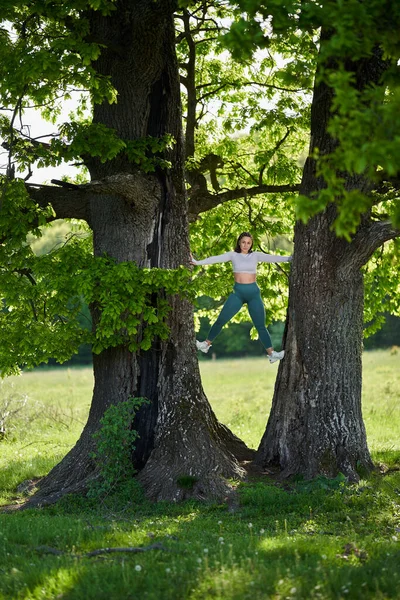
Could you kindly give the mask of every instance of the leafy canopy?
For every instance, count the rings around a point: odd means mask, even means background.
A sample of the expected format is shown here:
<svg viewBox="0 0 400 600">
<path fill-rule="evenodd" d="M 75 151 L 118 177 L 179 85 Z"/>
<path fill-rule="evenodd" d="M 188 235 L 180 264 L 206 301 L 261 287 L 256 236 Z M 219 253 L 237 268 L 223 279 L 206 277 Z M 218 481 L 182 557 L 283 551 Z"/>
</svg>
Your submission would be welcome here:
<svg viewBox="0 0 400 600">
<path fill-rule="evenodd" d="M 215 2 L 183 2 L 177 14 L 177 52 L 181 71 L 188 172 L 196 174 L 206 187 L 197 189 L 193 179 L 188 178 L 189 203 L 202 193 L 215 198 L 233 190 L 237 196 L 201 214 L 191 225 L 191 248 L 199 258 L 231 249 L 240 231 L 251 230 L 256 248 L 275 253 L 291 252 L 291 238 L 295 217 L 305 220 L 334 200 L 338 205 L 337 234 L 351 237 L 363 215 L 373 207 L 373 219 L 391 218 L 398 226 L 400 214 L 396 181 L 400 155 L 398 71 L 400 10 L 396 3 L 375 0 L 269 1 L 244 0 L 229 3 Z M 32 366 L 51 357 L 66 361 L 82 342 L 92 341 L 95 352 L 122 343 L 134 350 L 138 348 L 138 332 L 142 332 L 141 349 L 149 348 L 153 335 L 167 337 L 168 294 L 187 292 L 189 272 L 183 268 L 175 271 L 139 270 L 133 263 L 116 263 L 107 256 L 93 258 L 90 236 L 84 224 L 62 246 L 38 257 L 27 242 L 28 235 L 41 236 L 45 222 L 54 218 L 51 207 L 40 208 L 29 198 L 23 181 L 12 177 L 49 165 L 62 167 L 64 160 L 80 161 L 89 154 L 107 163 L 122 152 L 144 172 L 170 166 L 159 156 L 174 140 L 147 138 L 131 141 L 121 139 L 114 131 L 90 120 L 94 104 L 119 102 L 110 80 L 99 75 L 93 65 L 103 47 L 89 38 L 88 11 L 95 10 L 112 16 L 117 4 L 111 1 L 41 1 L 29 4 L 5 0 L 0 25 L 0 134 L 8 153 L 7 176 L 1 179 L 0 256 L 2 309 L 0 316 L 3 339 L 0 360 L 3 374 L 15 372 L 19 365 Z M 315 150 L 318 169 L 327 186 L 313 197 L 299 197 L 294 193 L 265 193 L 262 186 L 299 185 L 308 147 L 313 79 L 317 69 L 319 79 L 336 91 L 328 132 L 338 142 L 332 154 L 322 156 Z M 398 260 L 398 243 L 388 244 L 367 267 L 367 318 L 369 322 L 382 307 L 398 312 L 393 266 Z M 258 279 L 267 304 L 267 321 L 283 318 L 288 275 L 284 267 L 262 265 Z M 195 271 L 190 292 L 224 298 L 230 291 L 229 267 L 218 265 Z M 366 59 L 379 45 L 388 64 L 383 84 L 360 90 L 355 84 L 354 61 Z M 36 106 L 48 121 L 58 126 L 56 133 L 43 139 L 32 139 L 24 122 L 24 109 Z M 367 195 L 346 189 L 344 174 L 365 176 L 385 191 Z M 79 321 L 83 303 L 95 302 L 101 310 L 95 333 Z M 63 101 L 78 93 L 75 109 L 66 123 L 58 123 Z M 323 44 L 318 41 L 321 27 L 330 31 Z"/>
<path fill-rule="evenodd" d="M 295 70 L 299 77 L 309 72 L 311 62 L 299 54 L 299 49 L 310 36 L 317 41 L 321 30 L 327 33 L 320 43 L 317 64 L 317 83 L 323 82 L 335 91 L 328 131 L 336 142 L 335 150 L 322 156 L 316 147 L 317 174 L 323 176 L 327 186 L 311 197 L 300 197 L 296 207 L 296 216 L 304 221 L 324 208 L 333 201 L 337 204 L 338 216 L 334 225 L 336 233 L 349 239 L 359 225 L 361 216 L 375 205 L 377 197 L 346 188 L 346 178 L 361 175 L 377 185 L 385 181 L 389 187 L 395 178 L 397 189 L 400 160 L 400 121 L 398 117 L 400 109 L 400 74 L 398 66 L 400 58 L 400 4 L 387 0 L 322 0 L 318 2 L 311 0 L 239 0 L 235 3 L 237 10 L 237 18 L 226 38 L 235 53 L 246 53 L 249 58 L 259 46 L 269 49 L 274 40 L 295 53 Z M 382 60 L 386 62 L 386 70 L 379 84 L 359 89 L 356 84 L 357 68 L 373 54 L 381 52 Z M 385 206 L 384 211 L 392 220 L 396 227 L 400 227 L 400 205 L 397 192 L 394 199 L 384 198 Z"/>
</svg>

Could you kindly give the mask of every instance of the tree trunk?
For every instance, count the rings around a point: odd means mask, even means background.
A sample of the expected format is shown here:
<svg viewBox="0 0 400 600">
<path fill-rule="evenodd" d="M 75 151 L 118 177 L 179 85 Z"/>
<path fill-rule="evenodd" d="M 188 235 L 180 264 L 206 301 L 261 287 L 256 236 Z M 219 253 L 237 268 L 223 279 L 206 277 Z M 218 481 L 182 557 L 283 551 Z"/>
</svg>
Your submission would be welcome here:
<svg viewBox="0 0 400 600">
<path fill-rule="evenodd" d="M 121 0 L 109 18 L 94 12 L 91 18 L 91 35 L 106 46 L 95 66 L 99 73 L 110 77 L 118 93 L 118 103 L 95 106 L 94 121 L 114 128 L 122 139 L 133 140 L 148 136 L 160 137 L 168 132 L 174 136 L 176 144 L 166 157 L 172 164 L 172 169 L 144 175 L 122 155 L 104 164 L 92 158 L 87 160 L 93 181 L 127 172 L 135 177 L 134 185 L 123 195 L 102 195 L 91 201 L 89 224 L 93 230 L 95 255 L 100 256 L 106 253 L 119 261 L 133 261 L 140 267 L 175 268 L 188 262 L 189 253 L 187 209 L 183 169 L 179 78 L 175 54 L 173 16 L 174 2 L 147 0 Z M 94 393 L 88 421 L 77 444 L 41 483 L 40 489 L 29 505 L 52 502 L 64 494 L 82 489 L 94 470 L 89 456 L 93 446 L 92 435 L 98 428 L 100 419 L 108 407 L 134 396 L 148 397 L 152 404 L 140 408 L 135 425 L 140 435 L 134 458 L 136 468 L 141 469 L 139 477 L 149 497 L 156 499 L 176 500 L 190 495 L 198 497 L 222 497 L 229 490 L 226 478 L 242 478 L 243 471 L 236 460 L 252 457 L 252 452 L 216 420 L 202 389 L 196 353 L 192 308 L 186 299 L 172 297 L 169 322 L 171 333 L 168 342 L 154 341 L 151 350 L 134 354 L 124 347 L 111 348 L 94 357 Z M 98 317 L 94 309 L 94 323 Z"/>
<path fill-rule="evenodd" d="M 373 466 L 367 446 L 365 429 L 362 418 L 361 404 L 363 315 L 363 278 L 360 268 L 369 258 L 373 250 L 386 240 L 382 237 L 379 242 L 371 240 L 373 228 L 368 214 L 364 215 L 359 230 L 350 243 L 336 237 L 330 229 L 337 213 L 333 203 L 322 213 L 311 219 L 307 225 L 296 223 L 294 241 L 295 249 L 289 288 L 289 302 L 285 340 L 285 357 L 279 367 L 270 417 L 256 456 L 256 462 L 263 467 L 274 466 L 280 468 L 282 478 L 299 473 L 310 479 L 320 474 L 332 477 L 341 472 L 351 480 L 357 480 L 359 471 L 371 470 Z M 333 91 L 323 81 L 315 84 L 311 115 L 311 136 L 310 153 L 318 147 L 320 154 L 328 154 L 335 148 L 335 142 L 326 131 L 332 105 Z M 386 66 L 378 49 L 370 59 L 346 64 L 355 73 L 356 87 L 361 89 L 372 84 L 377 85 Z M 324 181 L 316 176 L 314 160 L 308 158 L 305 165 L 300 193 L 309 197 L 324 186 Z M 353 177 L 344 174 L 347 189 L 359 189 L 368 193 L 370 183 L 363 176 Z M 360 239 L 364 242 L 364 249 L 360 251 Z M 321 40 L 322 45 L 327 35 L 323 32 Z"/>
<path fill-rule="evenodd" d="M 351 268 L 346 259 L 346 243 L 337 239 L 329 231 L 331 209 L 314 219 L 306 226 L 298 224 L 296 228 L 296 249 L 291 276 L 287 328 L 285 341 L 286 355 L 279 368 L 270 418 L 257 453 L 257 462 L 264 466 L 280 466 L 282 478 L 298 473 L 310 478 L 322 474 L 332 477 L 341 472 L 351 479 L 357 479 L 357 470 L 372 468 L 361 411 L 361 365 L 363 318 L 363 280 L 358 264 Z M 326 244 L 326 238 L 330 238 L 330 245 Z"/>
</svg>

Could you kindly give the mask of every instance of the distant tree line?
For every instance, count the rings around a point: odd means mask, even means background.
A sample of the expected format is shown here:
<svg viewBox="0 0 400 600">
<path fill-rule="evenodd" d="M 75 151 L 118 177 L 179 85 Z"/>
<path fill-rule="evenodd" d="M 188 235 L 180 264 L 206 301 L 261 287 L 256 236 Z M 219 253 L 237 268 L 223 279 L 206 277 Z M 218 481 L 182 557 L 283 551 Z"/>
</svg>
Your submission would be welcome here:
<svg viewBox="0 0 400 600">
<path fill-rule="evenodd" d="M 201 355 L 201 359 L 208 360 L 212 359 L 235 358 L 264 355 L 265 351 L 259 341 L 250 339 L 250 333 L 252 326 L 250 322 L 233 323 L 226 327 L 221 335 L 213 342 L 212 351 L 206 355 Z M 386 321 L 380 330 L 364 340 L 364 349 L 368 350 L 390 348 L 394 346 L 400 346 L 400 317 L 386 315 Z M 84 344 L 79 347 L 79 352 L 62 366 L 83 366 L 93 364 L 90 344 Z M 272 324 L 268 327 L 274 347 L 280 349 L 281 342 L 285 324 L 279 321 Z M 210 322 L 208 318 L 201 318 L 201 326 L 197 335 L 198 339 L 205 339 L 209 330 Z M 60 366 L 55 360 L 49 360 L 48 366 Z"/>
</svg>

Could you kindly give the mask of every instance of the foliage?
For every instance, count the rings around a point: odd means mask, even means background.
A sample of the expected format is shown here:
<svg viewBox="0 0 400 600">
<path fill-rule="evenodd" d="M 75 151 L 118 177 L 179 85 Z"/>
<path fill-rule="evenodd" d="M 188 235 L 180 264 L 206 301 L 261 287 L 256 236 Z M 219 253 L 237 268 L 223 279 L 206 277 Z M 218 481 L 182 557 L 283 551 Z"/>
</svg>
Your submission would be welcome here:
<svg viewBox="0 0 400 600">
<path fill-rule="evenodd" d="M 82 276 L 81 289 L 87 300 L 95 304 L 100 309 L 100 316 L 93 338 L 93 351 L 98 354 L 103 348 L 126 344 L 131 351 L 149 349 L 153 338 L 157 336 L 161 339 L 167 339 L 169 331 L 168 322 L 168 315 L 171 309 L 169 297 L 175 294 L 193 297 L 194 290 L 188 291 L 188 271 L 184 266 L 174 270 L 158 269 L 141 269 L 131 262 L 116 263 L 108 258 L 97 258 Z"/>
<path fill-rule="evenodd" d="M 400 155 L 398 124 L 399 7 L 394 3 L 378 0 L 321 1 L 275 0 L 240 0 L 228 3 L 217 0 L 210 2 L 182 2 L 176 14 L 177 52 L 181 73 L 188 173 L 200 175 L 206 191 L 211 196 L 244 189 L 242 196 L 201 214 L 191 225 L 191 248 L 198 258 L 231 250 L 240 231 L 251 230 L 257 250 L 291 254 L 294 219 L 306 220 L 334 200 L 339 210 L 334 230 L 349 239 L 363 215 L 373 207 L 373 220 L 400 222 L 396 179 Z M 18 174 L 48 165 L 62 165 L 65 160 L 83 161 L 90 155 L 105 164 L 124 155 L 132 167 L 147 172 L 170 167 L 164 155 L 173 142 L 170 135 L 159 138 L 122 139 L 117 131 L 92 122 L 93 106 L 118 101 L 112 81 L 96 73 L 96 61 L 104 48 L 89 35 L 89 10 L 113 16 L 117 4 L 110 0 L 38 1 L 34 5 L 3 1 L 0 53 L 0 133 L 8 153 L 8 177 L 1 180 L 2 195 L 0 264 L 3 305 L 0 321 L 5 341 L 0 353 L 3 374 L 16 372 L 19 364 L 33 366 L 52 357 L 61 362 L 70 358 L 80 344 L 93 342 L 95 352 L 122 343 L 134 350 L 148 348 L 154 335 L 167 336 L 168 295 L 187 290 L 188 274 L 182 269 L 175 272 L 140 272 L 128 264 L 115 265 L 106 256 L 93 261 L 89 238 L 80 235 L 37 260 L 25 239 L 34 235 L 40 244 L 40 226 L 53 216 L 51 207 L 41 209 L 30 202 L 22 181 L 11 179 L 15 167 Z M 326 182 L 326 187 L 313 197 L 298 197 L 293 193 L 251 193 L 253 187 L 299 184 L 308 149 L 312 90 L 316 69 L 319 81 L 334 90 L 334 104 L 328 130 L 337 145 L 329 155 L 314 154 L 318 171 Z M 382 310 L 398 314 L 398 288 L 394 267 L 398 258 L 398 245 L 388 244 L 366 268 L 366 311 L 367 333 L 374 332 L 382 321 Z M 268 322 L 284 318 L 287 301 L 288 266 L 261 265 L 258 279 L 266 305 Z M 230 291 L 230 266 L 218 265 L 194 271 L 191 291 L 223 300 Z M 379 45 L 388 64 L 383 83 L 360 91 L 355 84 L 354 60 L 367 60 Z M 48 121 L 57 126 L 55 134 L 32 140 L 23 113 L 31 105 L 37 107 Z M 344 186 L 345 175 L 370 179 L 379 189 L 367 196 Z M 95 333 L 83 326 L 82 311 L 89 302 L 103 310 Z M 76 111 L 67 122 L 59 123 L 62 102 L 77 96 Z M 217 307 L 198 310 L 197 318 L 216 315 Z M 199 192 L 188 176 L 189 200 Z M 243 310 L 235 319 L 237 323 L 248 318 Z M 318 33 L 321 28 L 328 33 L 320 43 Z M 138 343 L 141 330 L 146 336 Z"/>
<path fill-rule="evenodd" d="M 12 146 L 14 160 L 18 163 L 19 171 L 29 168 L 32 163 L 36 163 L 38 168 L 59 166 L 66 161 L 78 160 L 83 156 L 99 157 L 102 163 L 109 161 L 124 153 L 128 157 L 129 161 L 146 173 L 153 172 L 158 168 L 169 168 L 172 164 L 159 156 L 163 151 L 171 147 L 175 142 L 171 135 L 167 134 L 158 138 L 150 136 L 143 137 L 136 140 L 122 140 L 115 131 L 99 123 L 94 124 L 88 119 L 78 122 L 74 121 L 63 123 L 59 129 L 59 136 L 51 139 L 50 143 L 43 143 L 26 140 L 23 135 L 16 133 L 10 126 L 10 120 L 3 116 L 0 120 L 0 134 L 8 145 Z"/>
<path fill-rule="evenodd" d="M 17 373 L 21 366 L 33 367 L 54 357 L 59 363 L 69 359 L 82 343 L 91 343 L 93 351 L 98 353 L 104 348 L 125 343 L 131 350 L 149 348 L 154 337 L 167 338 L 169 329 L 167 320 L 170 309 L 169 297 L 175 294 L 193 295 L 195 288 L 188 289 L 189 271 L 183 267 L 174 270 L 154 269 L 140 269 L 132 262 L 117 262 L 107 257 L 93 257 L 92 241 L 85 228 L 76 224 L 63 244 L 53 247 L 48 253 L 37 255 L 26 241 L 28 234 L 38 239 L 42 234 L 40 226 L 51 209 L 42 210 L 30 200 L 20 179 L 4 183 L 0 219 L 0 236 L 3 240 L 0 249 L 0 291 L 3 305 L 0 314 L 3 344 L 0 349 L 1 375 Z M 89 304 L 96 306 L 100 314 L 95 330 L 91 331 L 82 315 Z"/>
<path fill-rule="evenodd" d="M 88 493 L 89 497 L 100 498 L 113 492 L 119 485 L 132 478 L 135 472 L 132 461 L 132 454 L 135 448 L 135 444 L 138 434 L 133 425 L 135 414 L 142 405 L 149 402 L 146 398 L 131 398 L 126 401 L 109 407 L 105 412 L 100 421 L 101 427 L 93 436 L 96 443 L 96 448 L 91 457 L 94 461 L 98 471 L 96 478 L 92 483 Z"/>
<path fill-rule="evenodd" d="M 372 258 L 364 269 L 366 302 L 365 311 L 365 321 L 367 324 L 365 332 L 366 338 L 377 332 L 380 328 L 385 319 L 385 313 L 400 316 L 400 288 L 397 274 L 400 257 L 400 244 L 399 239 L 395 239 L 385 245 L 375 252 Z"/>
<path fill-rule="evenodd" d="M 92 61 L 98 57 L 101 49 L 99 45 L 92 40 L 86 41 L 89 23 L 84 11 L 90 9 L 98 10 L 104 14 L 110 14 L 115 8 L 115 3 L 108 0 L 89 1 L 75 0 L 66 4 L 59 0 L 51 3 L 44 0 L 35 3 L 33 12 L 31 5 L 7 1 L 2 3 L 2 20 L 9 23 L 9 28 L 2 27 L 2 44 L 0 50 L 2 70 L 0 93 L 11 105 L 19 103 L 21 110 L 31 103 L 42 106 L 49 118 L 55 119 L 59 111 L 60 97 L 69 96 L 74 87 L 86 90 L 90 89 L 94 102 L 115 101 L 116 97 L 110 82 L 98 75 L 92 65 Z"/>
<path fill-rule="evenodd" d="M 376 197 L 347 187 L 345 174 L 355 179 L 364 177 L 378 185 L 382 181 L 390 181 L 398 175 L 400 154 L 398 113 L 400 104 L 398 61 L 400 57 L 400 47 L 397 34 L 400 22 L 400 10 L 398 4 L 379 0 L 351 0 L 345 3 L 325 0 L 319 3 L 297 0 L 266 2 L 262 0 L 237 0 L 238 15 L 226 40 L 235 51 L 252 55 L 257 47 L 269 47 L 275 38 L 286 45 L 298 48 L 321 28 L 325 36 L 321 39 L 318 59 L 317 83 L 323 83 L 334 90 L 334 99 L 327 131 L 335 141 L 334 148 L 329 154 L 320 155 L 317 148 L 314 156 L 317 172 L 325 181 L 326 187 L 311 197 L 300 197 L 296 209 L 297 216 L 306 222 L 310 216 L 322 210 L 332 201 L 338 206 L 338 215 L 334 225 L 336 233 L 349 239 L 356 229 L 362 216 L 376 203 Z M 363 89 L 357 86 L 356 77 L 357 61 L 365 61 L 379 52 L 387 67 L 381 80 Z M 400 205 L 397 192 L 392 201 L 382 197 L 385 209 L 397 227 L 400 223 Z M 304 62 L 297 60 L 295 70 L 300 77 L 310 69 L 310 59 Z"/>
</svg>

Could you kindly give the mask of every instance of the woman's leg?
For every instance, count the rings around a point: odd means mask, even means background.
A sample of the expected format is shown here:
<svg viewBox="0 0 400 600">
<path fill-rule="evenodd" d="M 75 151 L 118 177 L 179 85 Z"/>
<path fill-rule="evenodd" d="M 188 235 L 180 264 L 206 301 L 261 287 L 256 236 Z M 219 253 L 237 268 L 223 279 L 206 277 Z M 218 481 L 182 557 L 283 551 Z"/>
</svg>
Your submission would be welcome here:
<svg viewBox="0 0 400 600">
<path fill-rule="evenodd" d="M 212 342 L 217 336 L 221 331 L 222 327 L 243 307 L 243 301 L 236 292 L 232 292 L 229 296 L 224 305 L 217 319 L 211 328 L 207 337 L 207 341 Z"/>
<path fill-rule="evenodd" d="M 259 339 L 269 354 L 273 351 L 271 338 L 265 324 L 265 309 L 263 304 L 258 286 L 257 285 L 257 290 L 248 301 L 248 308 L 250 316 L 255 327 L 259 335 Z"/>
</svg>

